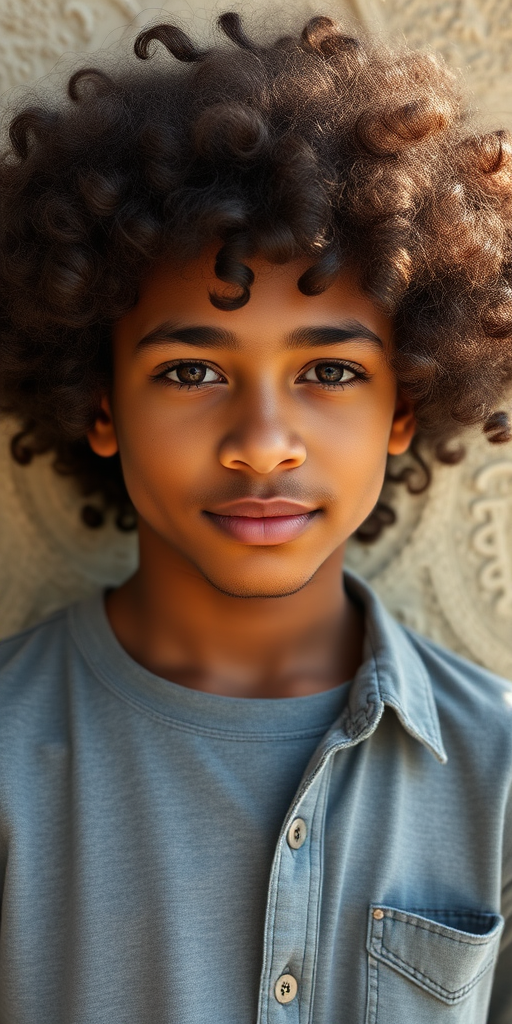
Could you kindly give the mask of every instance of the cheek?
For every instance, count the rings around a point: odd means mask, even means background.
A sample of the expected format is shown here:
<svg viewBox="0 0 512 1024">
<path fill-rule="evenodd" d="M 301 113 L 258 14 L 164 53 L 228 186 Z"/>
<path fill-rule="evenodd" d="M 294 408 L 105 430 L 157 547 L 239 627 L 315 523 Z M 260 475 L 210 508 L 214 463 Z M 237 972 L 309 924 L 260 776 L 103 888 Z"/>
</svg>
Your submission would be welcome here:
<svg viewBox="0 0 512 1024">
<path fill-rule="evenodd" d="M 116 420 L 117 433 L 121 460 L 127 489 L 134 504 L 141 513 L 148 499 L 155 504 L 160 504 L 159 495 L 177 494 L 204 473 L 207 465 L 211 464 L 211 454 L 208 443 L 208 432 L 197 422 L 184 422 L 179 410 L 172 405 L 172 396 L 145 394 L 141 395 L 134 393 L 124 402 L 119 402 L 119 410 L 123 410 Z"/>
<path fill-rule="evenodd" d="M 344 402 L 325 408 L 323 417 L 314 425 L 320 450 L 324 449 L 331 456 L 335 454 L 346 464 L 354 464 L 354 469 L 373 469 L 386 455 L 394 411 L 394 391 L 388 387 L 377 387 L 370 384 L 356 386 L 344 396 Z"/>
<path fill-rule="evenodd" d="M 357 396 L 358 400 L 343 407 L 339 414 L 332 416 L 317 440 L 317 458 L 330 478 L 332 486 L 338 492 L 340 513 L 351 516 L 351 528 L 355 529 L 369 513 L 377 501 L 382 487 L 387 461 L 387 450 L 394 409 L 394 398 L 388 392 L 378 395 L 367 393 L 363 401 L 361 395 Z"/>
</svg>

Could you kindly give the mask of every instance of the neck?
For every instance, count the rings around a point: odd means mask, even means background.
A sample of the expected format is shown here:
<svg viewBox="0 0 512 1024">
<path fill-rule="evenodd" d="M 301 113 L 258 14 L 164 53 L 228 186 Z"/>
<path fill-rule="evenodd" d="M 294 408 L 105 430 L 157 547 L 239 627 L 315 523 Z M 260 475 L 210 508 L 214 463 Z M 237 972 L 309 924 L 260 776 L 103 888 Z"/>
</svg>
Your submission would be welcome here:
<svg viewBox="0 0 512 1024">
<path fill-rule="evenodd" d="M 361 612 L 349 600 L 342 586 L 343 548 L 339 548 L 325 561 L 306 585 L 294 594 L 275 598 L 238 598 L 220 592 L 202 576 L 197 568 L 154 535 L 142 528 L 140 532 L 140 567 L 123 586 L 107 595 L 106 608 L 110 623 L 120 643 L 135 660 L 157 675 L 192 688 L 229 696 L 250 697 L 278 697 L 301 696 L 329 689 L 352 678 L 361 660 L 363 624 Z"/>
</svg>

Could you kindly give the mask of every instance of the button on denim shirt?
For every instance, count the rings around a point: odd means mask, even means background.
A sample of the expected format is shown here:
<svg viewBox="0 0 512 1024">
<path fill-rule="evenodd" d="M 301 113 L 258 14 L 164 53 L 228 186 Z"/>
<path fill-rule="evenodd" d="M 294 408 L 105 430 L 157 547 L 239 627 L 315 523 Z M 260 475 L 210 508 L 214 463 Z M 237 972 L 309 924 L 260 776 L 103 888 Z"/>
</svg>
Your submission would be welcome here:
<svg viewBox="0 0 512 1024">
<path fill-rule="evenodd" d="M 259 962 L 244 962 L 243 948 L 229 980 L 233 999 L 222 1021 L 209 1012 L 208 993 L 215 983 L 216 953 L 225 937 L 211 934 L 206 952 L 200 944 L 200 921 L 179 919 L 170 902 L 173 872 L 185 872 L 196 851 L 185 851 L 181 862 L 171 843 L 181 782 L 177 768 L 165 789 L 158 743 L 171 735 L 167 683 L 135 664 L 121 648 L 114 666 L 112 638 L 100 596 L 80 603 L 0 645 L 0 881 L 2 896 L 0 939 L 0 1024 L 226 1024 L 451 1024 L 512 1024 L 512 686 L 403 628 L 392 619 L 366 584 L 346 573 L 345 587 L 365 608 L 365 658 L 351 685 L 342 712 L 319 741 L 281 825 L 262 902 L 263 942 Z M 236 994 L 255 971 L 254 1006 L 237 1017 Z M 193 735 L 197 759 L 207 743 Z M 227 780 L 227 790 L 236 795 L 236 779 Z M 237 899 L 232 892 L 219 894 L 219 899 Z"/>
</svg>

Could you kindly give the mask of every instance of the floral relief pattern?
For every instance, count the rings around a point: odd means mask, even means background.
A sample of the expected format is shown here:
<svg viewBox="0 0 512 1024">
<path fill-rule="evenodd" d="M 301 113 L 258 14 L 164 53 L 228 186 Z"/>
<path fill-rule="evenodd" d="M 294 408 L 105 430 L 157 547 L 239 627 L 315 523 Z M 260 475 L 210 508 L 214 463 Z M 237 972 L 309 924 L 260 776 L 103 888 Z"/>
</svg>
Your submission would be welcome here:
<svg viewBox="0 0 512 1024">
<path fill-rule="evenodd" d="M 483 562 L 479 574 L 479 583 L 481 591 L 495 598 L 493 605 L 495 613 L 499 618 L 512 620 L 512 550 L 509 542 L 512 528 L 512 461 L 502 460 L 484 467 L 475 476 L 475 487 L 485 495 L 472 503 L 472 512 L 476 521 L 480 524 L 474 531 L 471 540 L 474 550 L 482 556 Z"/>
</svg>

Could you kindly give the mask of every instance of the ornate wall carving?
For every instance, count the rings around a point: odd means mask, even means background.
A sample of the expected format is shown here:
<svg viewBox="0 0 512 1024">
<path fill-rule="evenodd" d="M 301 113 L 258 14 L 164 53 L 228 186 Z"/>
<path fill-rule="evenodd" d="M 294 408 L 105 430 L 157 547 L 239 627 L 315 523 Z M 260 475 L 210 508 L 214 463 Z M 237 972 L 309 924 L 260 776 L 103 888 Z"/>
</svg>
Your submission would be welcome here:
<svg viewBox="0 0 512 1024">
<path fill-rule="evenodd" d="M 398 488 L 393 496 L 399 520 L 375 546 L 350 545 L 349 564 L 368 577 L 398 619 L 512 680 L 512 445 L 493 449 L 481 436 L 470 437 L 467 458 L 456 467 L 436 466 L 430 491 L 414 499 Z M 79 503 L 71 481 L 56 477 L 45 455 L 26 468 L 13 463 L 8 453 L 8 439 L 15 425 L 0 423 L 0 479 L 3 483 L 0 510 L 0 636 L 5 636 L 71 600 L 109 583 L 119 583 L 133 571 L 137 560 L 136 537 L 119 533 L 111 524 L 98 532 L 82 528 L 78 515 Z M 483 119 L 494 124 L 512 125 L 512 99 L 509 86 L 512 63 L 512 7 L 509 0 L 362 0 L 349 0 L 337 8 L 360 20 L 406 36 L 414 45 L 430 45 L 441 50 L 452 64 L 464 67 Z M 19 87 L 50 73 L 62 54 L 95 50 L 157 15 L 158 10 L 144 8 L 140 0 L 0 0 L 0 90 L 16 99 Z M 163 9 L 195 24 L 197 31 L 205 30 L 213 12 L 229 6 L 208 0 L 201 6 L 170 0 Z M 304 10 L 318 9 L 311 4 L 302 4 Z"/>
</svg>

